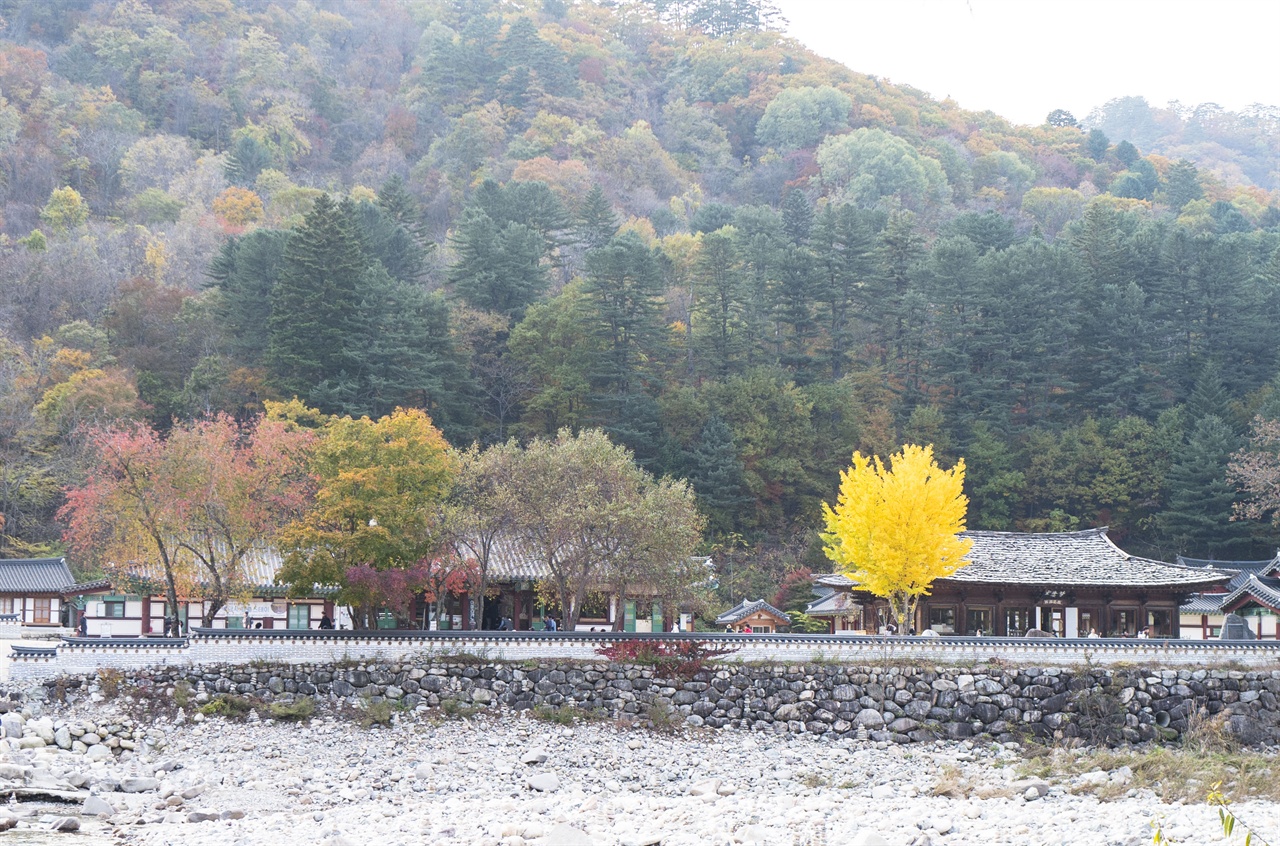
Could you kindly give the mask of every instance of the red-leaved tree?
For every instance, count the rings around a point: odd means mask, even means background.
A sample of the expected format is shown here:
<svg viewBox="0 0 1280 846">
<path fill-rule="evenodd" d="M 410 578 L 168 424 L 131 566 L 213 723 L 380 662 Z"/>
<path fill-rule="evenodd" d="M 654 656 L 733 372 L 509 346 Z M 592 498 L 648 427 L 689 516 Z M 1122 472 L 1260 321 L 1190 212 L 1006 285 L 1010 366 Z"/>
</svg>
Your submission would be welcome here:
<svg viewBox="0 0 1280 846">
<path fill-rule="evenodd" d="M 260 418 L 243 426 L 226 415 L 175 426 L 166 440 L 145 425 L 96 429 L 86 439 L 91 461 L 85 484 L 66 491 L 66 502 L 59 515 L 69 524 L 64 537 L 74 552 L 118 578 L 162 581 L 169 615 L 177 616 L 179 598 L 204 602 L 203 625 L 210 626 L 215 615 L 232 599 L 247 596 L 253 586 L 245 565 L 252 552 L 270 545 L 277 530 L 300 515 L 310 501 L 313 485 L 306 471 L 306 455 L 315 437 L 310 432 Z"/>
</svg>

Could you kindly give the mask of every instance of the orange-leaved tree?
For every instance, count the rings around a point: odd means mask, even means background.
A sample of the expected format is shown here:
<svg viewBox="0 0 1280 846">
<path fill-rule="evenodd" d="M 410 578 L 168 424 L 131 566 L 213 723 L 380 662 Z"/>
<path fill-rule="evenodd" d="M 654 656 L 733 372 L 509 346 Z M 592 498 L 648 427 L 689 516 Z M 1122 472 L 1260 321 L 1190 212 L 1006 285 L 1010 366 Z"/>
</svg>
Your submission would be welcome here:
<svg viewBox="0 0 1280 846">
<path fill-rule="evenodd" d="M 973 542 L 957 537 L 964 529 L 968 501 L 963 492 L 964 468 L 963 458 L 951 470 L 943 470 L 935 463 L 931 446 L 906 445 L 884 466 L 878 456 L 869 458 L 855 451 L 850 469 L 842 472 L 838 498 L 834 508 L 824 503 L 826 532 L 822 535 L 827 556 L 863 589 L 888 600 L 901 633 L 913 615 L 920 595 L 927 595 L 934 580 L 953 574 L 962 564 Z"/>
<path fill-rule="evenodd" d="M 245 561 L 255 550 L 269 544 L 277 530 L 300 514 L 310 499 L 310 483 L 304 472 L 306 456 L 314 438 L 311 433 L 261 418 L 243 426 L 224 414 L 174 427 L 166 439 L 142 423 L 91 430 L 85 440 L 90 461 L 84 484 L 68 489 L 60 516 L 68 522 L 64 539 L 89 565 L 97 565 L 121 583 L 161 581 L 166 596 L 167 614 L 176 617 L 180 598 L 203 602 L 203 624 L 208 626 L 228 601 L 245 596 L 251 587 Z"/>
</svg>

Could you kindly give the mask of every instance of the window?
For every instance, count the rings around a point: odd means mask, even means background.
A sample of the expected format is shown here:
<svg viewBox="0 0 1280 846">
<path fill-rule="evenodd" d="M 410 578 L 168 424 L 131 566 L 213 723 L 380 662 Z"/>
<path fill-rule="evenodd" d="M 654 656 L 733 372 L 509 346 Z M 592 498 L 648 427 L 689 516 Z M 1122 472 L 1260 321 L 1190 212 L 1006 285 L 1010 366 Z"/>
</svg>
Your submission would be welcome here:
<svg viewBox="0 0 1280 846">
<path fill-rule="evenodd" d="M 1114 629 L 1113 634 L 1120 636 L 1132 636 L 1137 634 L 1137 608 L 1128 608 L 1126 609 L 1116 609 L 1114 612 Z"/>
<path fill-rule="evenodd" d="M 13 607 L 13 597 L 4 597 L 0 599 L 0 614 L 10 614 L 14 612 Z"/>
<path fill-rule="evenodd" d="M 1147 624 L 1151 630 L 1150 634 L 1154 637 L 1172 637 L 1171 612 L 1163 610 L 1154 610 L 1147 613 Z"/>
<path fill-rule="evenodd" d="M 125 616 L 125 601 L 121 600 L 108 600 L 103 602 L 103 616 L 107 618 L 123 619 Z"/>
<path fill-rule="evenodd" d="M 1085 637 L 1097 628 L 1097 620 L 1095 614 L 1092 610 L 1080 610 L 1079 615 L 1078 636 Z"/>
<path fill-rule="evenodd" d="M 993 634 L 991 622 L 991 608 L 968 608 L 966 612 L 966 624 L 965 633 L 969 635 L 989 635 Z"/>
<path fill-rule="evenodd" d="M 939 634 L 955 634 L 955 626 L 956 610 L 954 606 L 945 606 L 939 607 L 931 606 L 929 610 L 928 627 Z"/>
<path fill-rule="evenodd" d="M 311 606 L 308 604 L 291 604 L 288 609 L 288 629 L 310 629 L 310 616 Z"/>
<path fill-rule="evenodd" d="M 32 622 L 36 624 L 48 624 L 50 621 L 52 600 L 49 598 L 37 598 L 33 600 L 33 617 Z"/>
<path fill-rule="evenodd" d="M 1005 612 L 1005 632 L 1007 636 L 1018 637 L 1024 635 L 1030 626 L 1030 610 L 1026 608 L 1007 608 Z"/>
</svg>

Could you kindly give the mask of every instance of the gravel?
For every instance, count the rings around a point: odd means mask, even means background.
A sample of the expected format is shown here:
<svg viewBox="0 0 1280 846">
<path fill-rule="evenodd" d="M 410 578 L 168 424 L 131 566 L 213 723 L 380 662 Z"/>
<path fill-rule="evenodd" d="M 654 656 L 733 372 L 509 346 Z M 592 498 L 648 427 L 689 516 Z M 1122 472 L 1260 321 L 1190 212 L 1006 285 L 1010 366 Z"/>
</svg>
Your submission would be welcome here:
<svg viewBox="0 0 1280 846">
<path fill-rule="evenodd" d="M 609 722 L 564 727 L 514 715 L 439 722 L 420 720 L 366 730 L 341 717 L 320 717 L 307 724 L 165 721 L 150 727 L 164 736 L 163 749 L 145 745 L 98 762 L 60 747 L 20 748 L 17 737 L 0 741 L 0 789 L 44 786 L 83 806 L 25 801 L 8 807 L 18 830 L 47 831 L 79 821 L 79 835 L 51 834 L 43 842 L 113 842 L 154 846 L 274 846 L 281 843 L 476 846 L 722 846 L 882 843 L 892 846 L 942 846 L 946 844 L 1091 846 L 1151 843 L 1152 820 L 1160 820 L 1166 835 L 1183 846 L 1224 842 L 1216 810 L 1203 805 L 1162 804 L 1150 791 L 1126 787 L 1132 776 L 1124 769 L 1050 781 L 1018 777 L 1019 748 L 964 740 L 906 745 L 734 730 L 686 730 L 670 735 L 635 730 Z M 1277 805 L 1252 801 L 1237 807 L 1243 818 L 1269 823 L 1280 818 Z M 963 785 L 960 798 L 932 795 L 940 782 Z M 1105 785 L 1121 798 L 1103 803 L 1091 791 Z"/>
</svg>

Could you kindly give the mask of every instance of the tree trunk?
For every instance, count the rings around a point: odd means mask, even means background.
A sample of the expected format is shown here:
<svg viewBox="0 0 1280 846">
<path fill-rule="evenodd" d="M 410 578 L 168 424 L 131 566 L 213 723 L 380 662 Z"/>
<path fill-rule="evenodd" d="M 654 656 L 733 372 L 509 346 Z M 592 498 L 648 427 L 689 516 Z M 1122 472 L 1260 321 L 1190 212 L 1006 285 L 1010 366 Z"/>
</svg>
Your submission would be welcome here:
<svg viewBox="0 0 1280 846">
<path fill-rule="evenodd" d="M 908 634 L 909 629 L 914 623 L 914 612 L 918 599 L 915 595 L 902 591 L 898 591 L 893 593 L 888 597 L 897 628 L 897 635 L 902 636 Z"/>
</svg>

